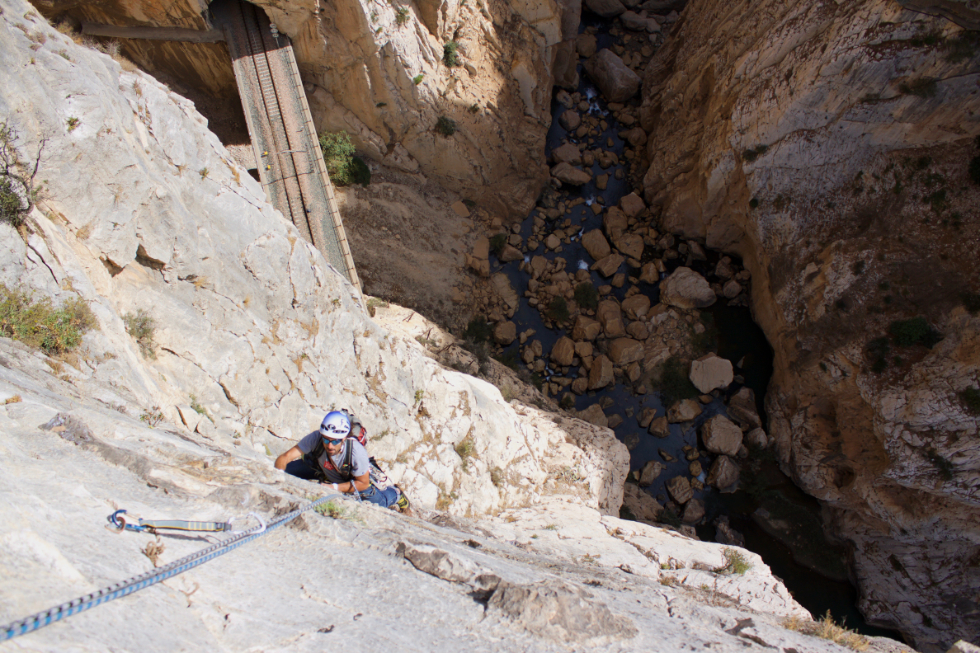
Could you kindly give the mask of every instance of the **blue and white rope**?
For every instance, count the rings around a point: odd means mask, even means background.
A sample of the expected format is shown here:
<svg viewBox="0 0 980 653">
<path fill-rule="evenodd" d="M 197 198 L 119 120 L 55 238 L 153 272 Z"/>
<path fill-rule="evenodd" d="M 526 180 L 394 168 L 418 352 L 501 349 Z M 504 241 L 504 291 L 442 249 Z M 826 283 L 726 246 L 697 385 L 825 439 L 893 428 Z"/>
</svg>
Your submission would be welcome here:
<svg viewBox="0 0 980 653">
<path fill-rule="evenodd" d="M 138 591 L 196 567 L 245 544 L 280 526 L 285 525 L 300 515 L 339 495 L 333 494 L 322 497 L 302 508 L 288 513 L 266 525 L 260 525 L 154 570 L 114 584 L 50 609 L 0 627 L 0 642 L 28 633 L 99 605 Z"/>
</svg>

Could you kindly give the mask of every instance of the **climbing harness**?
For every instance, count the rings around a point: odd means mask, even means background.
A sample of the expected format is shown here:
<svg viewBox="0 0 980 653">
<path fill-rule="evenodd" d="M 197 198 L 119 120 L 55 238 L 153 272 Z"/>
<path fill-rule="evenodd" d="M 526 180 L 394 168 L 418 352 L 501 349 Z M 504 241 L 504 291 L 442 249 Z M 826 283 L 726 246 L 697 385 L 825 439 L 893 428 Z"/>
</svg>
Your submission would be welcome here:
<svg viewBox="0 0 980 653">
<path fill-rule="evenodd" d="M 243 545 L 289 522 L 304 513 L 340 495 L 330 494 L 316 500 L 304 507 L 286 514 L 272 521 L 267 525 L 260 520 L 260 524 L 220 542 L 154 570 L 111 585 L 63 604 L 0 627 L 0 642 L 28 633 L 88 609 L 135 592 L 187 571 Z M 119 516 L 122 511 L 118 511 L 108 518 L 119 530 L 150 530 L 149 522 L 141 520 L 140 526 L 128 524 Z M 167 521 L 156 524 L 181 524 L 177 528 L 184 530 L 195 530 L 182 527 L 187 524 L 209 524 L 204 522 Z M 151 528 L 174 528 L 171 526 L 155 526 Z"/>
<path fill-rule="evenodd" d="M 125 530 L 137 532 L 148 531 L 152 533 L 160 529 L 187 531 L 221 532 L 233 530 L 233 522 L 208 522 L 177 520 L 149 520 L 139 519 L 139 525 L 127 522 L 122 515 L 128 512 L 125 510 L 117 510 L 106 519 L 111 524 L 107 528 L 121 534 Z"/>
</svg>

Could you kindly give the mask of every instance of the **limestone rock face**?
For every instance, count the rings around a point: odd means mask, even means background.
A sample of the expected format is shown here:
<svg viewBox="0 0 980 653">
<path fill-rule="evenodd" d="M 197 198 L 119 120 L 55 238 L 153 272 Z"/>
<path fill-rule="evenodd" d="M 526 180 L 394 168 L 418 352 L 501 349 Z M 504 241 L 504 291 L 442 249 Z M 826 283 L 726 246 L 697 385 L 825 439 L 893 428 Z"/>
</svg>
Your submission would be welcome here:
<svg viewBox="0 0 980 653">
<path fill-rule="evenodd" d="M 972 461 L 980 457 L 977 416 L 966 412 L 957 393 L 978 383 L 977 318 L 958 308 L 960 292 L 978 293 L 975 249 L 958 243 L 978 237 L 972 227 L 951 242 L 943 234 L 923 232 L 910 249 L 906 225 L 935 216 L 918 198 L 932 195 L 924 180 L 901 187 L 881 176 L 906 160 L 923 162 L 922 176 L 949 174 L 974 157 L 980 117 L 975 85 L 976 54 L 950 58 L 945 50 L 915 47 L 912 34 L 935 34 L 945 42 L 959 43 L 977 23 L 977 3 L 873 0 L 833 3 L 692 0 L 644 75 L 641 124 L 648 135 L 643 197 L 663 214 L 664 229 L 740 255 L 751 273 L 753 313 L 775 351 L 774 374 L 767 393 L 768 426 L 784 469 L 833 516 L 834 534 L 855 552 L 852 575 L 860 580 L 863 612 L 869 623 L 899 629 L 918 650 L 945 651 L 955 639 L 980 640 L 980 618 L 950 606 L 974 599 L 980 589 L 980 573 L 969 563 L 978 539 L 976 498 L 962 489 L 978 480 Z M 933 349 L 889 354 L 887 374 L 873 374 L 866 346 L 887 333 L 889 322 L 924 315 L 946 338 Z M 881 285 L 900 283 L 901 270 L 923 270 L 909 307 L 888 306 Z M 964 194 L 941 211 L 967 213 L 979 201 L 975 187 L 963 183 Z M 939 585 L 923 580 L 934 572 L 949 580 Z"/>
<path fill-rule="evenodd" d="M 679 267 L 661 283 L 660 290 L 662 303 L 679 308 L 689 309 L 694 308 L 702 308 L 712 305 L 716 300 L 715 294 L 706 280 L 701 275 L 687 267 Z"/>
<path fill-rule="evenodd" d="M 737 454 L 742 442 L 742 431 L 727 418 L 721 415 L 717 415 L 706 420 L 702 427 L 701 434 L 702 441 L 706 449 L 712 453 L 723 454 L 730 456 Z"/>
<path fill-rule="evenodd" d="M 602 49 L 593 57 L 586 61 L 585 68 L 590 77 L 600 89 L 607 101 L 612 102 L 625 102 L 631 98 L 638 92 L 641 82 L 640 77 L 624 64 L 622 59 L 613 52 L 607 49 Z"/>
<path fill-rule="evenodd" d="M 689 377 L 693 385 L 702 393 L 707 393 L 713 390 L 727 388 L 733 380 L 733 367 L 730 361 L 713 354 L 709 354 L 692 362 Z"/>
</svg>

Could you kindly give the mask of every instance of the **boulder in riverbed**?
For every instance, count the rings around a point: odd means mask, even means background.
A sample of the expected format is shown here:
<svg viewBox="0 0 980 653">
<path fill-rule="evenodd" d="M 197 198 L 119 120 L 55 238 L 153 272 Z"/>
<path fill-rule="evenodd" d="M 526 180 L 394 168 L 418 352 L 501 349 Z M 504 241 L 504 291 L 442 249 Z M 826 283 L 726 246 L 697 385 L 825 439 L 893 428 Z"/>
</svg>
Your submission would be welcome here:
<svg viewBox="0 0 980 653">
<path fill-rule="evenodd" d="M 694 386 L 702 393 L 708 393 L 715 389 L 725 389 L 732 383 L 734 377 L 732 364 L 729 360 L 719 357 L 714 352 L 692 362 L 689 377 Z"/>
<path fill-rule="evenodd" d="M 623 507 L 627 508 L 637 521 L 654 525 L 657 525 L 657 520 L 662 510 L 662 506 L 651 496 L 637 486 L 631 483 L 627 483 L 624 488 Z"/>
<path fill-rule="evenodd" d="M 604 355 L 600 355 L 593 361 L 589 376 L 589 389 L 594 390 L 611 385 L 614 381 L 614 370 L 612 361 Z"/>
<path fill-rule="evenodd" d="M 642 343 L 631 338 L 618 338 L 610 343 L 608 352 L 611 360 L 617 365 L 626 365 L 642 359 L 644 354 L 644 349 Z"/>
<path fill-rule="evenodd" d="M 515 323 L 511 321 L 507 321 L 496 324 L 493 334 L 495 342 L 500 345 L 507 346 L 514 342 L 517 336 L 516 328 L 517 328 Z"/>
<path fill-rule="evenodd" d="M 669 434 L 669 424 L 667 416 L 662 416 L 654 419 L 650 422 L 648 430 L 650 434 L 660 438 L 666 438 Z"/>
<path fill-rule="evenodd" d="M 660 476 L 664 468 L 663 464 L 655 460 L 651 460 L 646 463 L 643 468 L 640 475 L 639 482 L 640 487 L 647 487 L 653 484 L 656 479 Z"/>
<path fill-rule="evenodd" d="M 716 300 L 716 296 L 709 283 L 701 275 L 687 267 L 679 267 L 666 279 L 661 283 L 660 290 L 661 303 L 683 309 L 702 308 L 712 305 Z"/>
<path fill-rule="evenodd" d="M 730 488 L 738 482 L 740 473 L 739 468 L 733 460 L 725 455 L 720 455 L 712 464 L 709 470 L 706 480 L 707 484 L 715 487 L 720 490 L 725 490 Z"/>
<path fill-rule="evenodd" d="M 757 411 L 756 406 L 754 391 L 747 387 L 743 387 L 730 399 L 728 409 L 729 415 L 738 422 L 750 429 L 761 427 L 761 420 Z"/>
<path fill-rule="evenodd" d="M 624 64 L 622 59 L 609 49 L 602 49 L 593 57 L 587 60 L 584 66 L 589 76 L 599 88 L 607 102 L 625 102 L 634 96 L 639 90 L 641 83 L 640 77 Z M 610 2 L 613 0 L 591 0 L 595 2 Z M 621 3 L 614 1 L 622 7 Z"/>
<path fill-rule="evenodd" d="M 700 406 L 697 401 L 690 399 L 686 399 L 674 403 L 667 411 L 667 420 L 671 423 L 678 423 L 692 420 L 699 416 L 702 411 Z"/>
<path fill-rule="evenodd" d="M 620 0 L 586 0 L 585 5 L 589 10 L 603 18 L 610 18 L 618 16 L 625 12 L 626 8 Z"/>
<path fill-rule="evenodd" d="M 721 415 L 717 415 L 708 419 L 702 426 L 701 435 L 705 448 L 713 453 L 733 456 L 737 454 L 742 444 L 743 437 L 741 429 L 726 417 Z"/>
<path fill-rule="evenodd" d="M 581 239 L 582 246 L 587 250 L 589 254 L 594 260 L 598 261 L 611 254 L 611 248 L 601 230 L 595 229 L 584 233 Z"/>
<path fill-rule="evenodd" d="M 576 186 L 580 186 L 586 184 L 592 179 L 589 173 L 566 162 L 563 162 L 558 164 L 551 169 L 551 175 L 555 178 L 564 183 Z"/>
<path fill-rule="evenodd" d="M 560 163 L 564 162 L 573 165 L 580 165 L 582 161 L 581 151 L 574 143 L 567 143 L 553 150 L 552 157 L 555 163 Z"/>
<path fill-rule="evenodd" d="M 557 365 L 564 366 L 571 366 L 575 354 L 575 344 L 573 340 L 566 336 L 562 336 L 553 346 L 550 357 Z"/>
<path fill-rule="evenodd" d="M 579 341 L 592 341 L 602 333 L 603 328 L 600 322 L 585 316 L 580 315 L 576 319 L 572 332 L 572 339 Z"/>
<path fill-rule="evenodd" d="M 669 480 L 666 485 L 667 490 L 673 500 L 679 504 L 684 504 L 691 500 L 693 493 L 690 483 L 686 477 L 678 476 Z"/>
</svg>

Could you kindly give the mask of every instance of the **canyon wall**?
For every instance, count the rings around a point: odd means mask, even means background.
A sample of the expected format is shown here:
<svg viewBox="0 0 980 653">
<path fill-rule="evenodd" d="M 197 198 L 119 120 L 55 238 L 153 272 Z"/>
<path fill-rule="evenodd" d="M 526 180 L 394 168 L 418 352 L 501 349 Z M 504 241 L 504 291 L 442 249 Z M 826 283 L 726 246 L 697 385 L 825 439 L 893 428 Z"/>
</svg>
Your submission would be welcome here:
<svg viewBox="0 0 980 653">
<path fill-rule="evenodd" d="M 550 123 L 551 90 L 555 79 L 575 85 L 574 39 L 579 22 L 580 2 L 573 0 L 514 0 L 448 0 L 398 4 L 369 0 L 268 2 L 261 0 L 253 3 L 265 9 L 280 31 L 291 37 L 317 127 L 321 131 L 348 131 L 359 150 L 367 157 L 406 172 L 422 174 L 504 218 L 523 218 L 547 179 L 543 139 Z M 237 95 L 224 44 L 189 44 L 123 39 L 124 52 L 141 66 L 222 100 Z M 127 0 L 107 3 L 81 3 L 59 0 L 40 0 L 37 4 L 48 18 L 133 26 L 166 26 L 205 29 L 210 25 L 206 3 L 200 0 L 165 3 Z M 447 43 L 456 44 L 456 65 L 447 65 L 444 48 Z M 441 117 L 455 122 L 455 134 L 435 129 Z"/>
<path fill-rule="evenodd" d="M 849 543 L 863 611 L 871 622 L 900 630 L 921 650 L 938 651 L 959 637 L 980 638 L 980 524 L 977 520 L 980 455 L 977 414 L 962 393 L 980 382 L 980 319 L 962 306 L 964 296 L 980 291 L 980 194 L 968 171 L 980 129 L 980 37 L 963 29 L 980 15 L 971 3 L 863 1 L 691 1 L 644 76 L 641 120 L 648 137 L 643 192 L 668 229 L 742 256 L 753 277 L 752 309 L 775 351 L 775 370 L 767 399 L 770 426 L 784 467 L 805 490 L 823 502 L 830 532 Z M 902 321 L 916 318 L 935 333 L 901 339 Z M 932 11 L 929 15 L 903 8 L 902 4 Z"/>
</svg>

